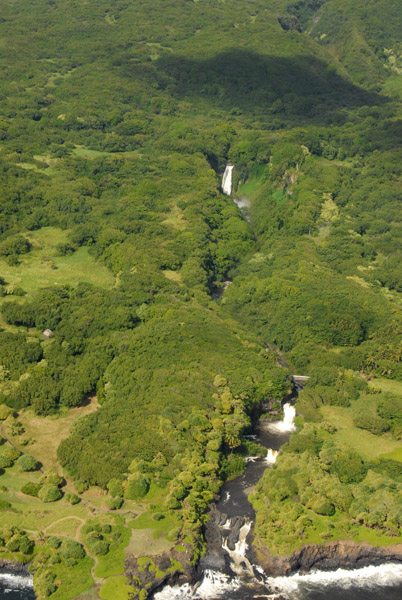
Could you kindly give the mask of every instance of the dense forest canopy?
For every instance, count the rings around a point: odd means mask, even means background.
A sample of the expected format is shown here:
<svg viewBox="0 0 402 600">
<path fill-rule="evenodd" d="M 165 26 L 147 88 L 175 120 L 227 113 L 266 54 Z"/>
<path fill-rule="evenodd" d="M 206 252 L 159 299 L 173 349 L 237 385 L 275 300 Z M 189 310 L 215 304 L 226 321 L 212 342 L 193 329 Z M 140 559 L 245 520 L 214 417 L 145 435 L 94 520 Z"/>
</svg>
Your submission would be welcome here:
<svg viewBox="0 0 402 600">
<path fill-rule="evenodd" d="M 400 8 L 396 0 L 249 0 L 93 1 L 3 0 L 0 21 L 0 65 L 3 76 L 0 97 L 0 416 L 17 440 L 25 438 L 18 418 L 60 419 L 84 408 L 95 394 L 100 404 L 58 440 L 57 466 L 82 494 L 91 485 L 107 491 L 110 510 L 143 497 L 156 488 L 162 490 L 169 519 L 175 519 L 176 539 L 195 539 L 223 480 L 240 472 L 246 453 L 259 451 L 243 438 L 264 401 L 279 403 L 291 389 L 289 371 L 311 376 L 299 400 L 300 427 L 275 468 L 268 471 L 256 490 L 257 534 L 262 546 L 271 539 L 276 552 L 291 551 L 296 539 L 316 540 L 353 536 L 377 527 L 396 539 L 402 523 L 395 499 L 400 490 L 401 314 L 401 89 L 402 49 Z M 59 500 L 61 482 L 54 473 L 40 480 L 35 474 L 5 500 L 10 506 L 24 494 L 44 502 Z M 337 419 L 372 436 L 379 448 L 386 438 L 391 456 L 361 455 L 358 447 L 348 447 L 334 423 Z M 234 196 L 249 199 L 248 218 L 219 187 L 226 162 L 234 163 Z M 41 593 L 58 599 L 50 564 L 36 575 Z M 28 556 L 32 549 L 26 535 L 8 529 L 1 539 Z M 74 562 L 83 560 L 81 547 L 55 546 L 48 556 L 66 552 Z M 28 446 L 21 461 L 23 473 L 37 468 Z M 1 469 L 15 469 L 9 446 L 0 458 Z M 380 377 L 384 389 L 368 387 L 366 380 Z M 306 481 L 315 481 L 320 494 L 306 493 Z M 274 346 L 284 353 L 287 367 L 279 366 Z M 287 510 L 289 531 L 277 532 Z M 112 543 L 104 529 L 98 550 Z M 335 514 L 336 526 L 325 530 L 324 521 Z M 79 497 L 69 491 L 69 504 L 79 503 Z M 370 492 L 375 510 L 363 498 Z M 387 508 L 379 509 L 385 489 Z M 297 475 L 291 465 L 300 460 Z"/>
</svg>

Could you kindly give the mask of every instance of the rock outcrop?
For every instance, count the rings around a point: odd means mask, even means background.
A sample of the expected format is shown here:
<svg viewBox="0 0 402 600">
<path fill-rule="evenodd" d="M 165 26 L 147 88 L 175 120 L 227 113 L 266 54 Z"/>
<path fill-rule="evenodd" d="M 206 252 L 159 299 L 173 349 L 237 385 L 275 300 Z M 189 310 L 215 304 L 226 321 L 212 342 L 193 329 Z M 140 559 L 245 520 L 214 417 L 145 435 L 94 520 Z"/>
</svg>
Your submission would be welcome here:
<svg viewBox="0 0 402 600">
<path fill-rule="evenodd" d="M 388 562 L 402 562 L 402 544 L 385 547 L 374 547 L 365 543 L 357 543 L 346 539 L 346 541 L 329 542 L 321 545 L 308 544 L 295 551 L 289 556 L 272 556 L 267 548 L 254 548 L 255 560 L 264 569 L 265 573 L 273 576 L 278 575 L 287 575 L 296 571 L 306 572 L 312 569 L 333 570 L 340 568 L 356 568 Z"/>
</svg>

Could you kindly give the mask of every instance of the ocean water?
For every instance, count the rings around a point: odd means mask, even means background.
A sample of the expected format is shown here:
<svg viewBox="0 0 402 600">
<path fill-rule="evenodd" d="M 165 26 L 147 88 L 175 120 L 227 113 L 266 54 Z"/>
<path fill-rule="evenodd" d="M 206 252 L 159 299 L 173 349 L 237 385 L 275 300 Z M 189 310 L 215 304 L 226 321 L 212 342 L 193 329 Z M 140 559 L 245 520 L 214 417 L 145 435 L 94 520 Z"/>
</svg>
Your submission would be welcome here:
<svg viewBox="0 0 402 600">
<path fill-rule="evenodd" d="M 154 600 L 260 600 L 264 599 L 279 600 L 402 600 L 402 564 L 385 564 L 377 566 L 370 566 L 351 570 L 339 569 L 335 571 L 316 571 L 306 574 L 297 574 L 287 577 L 265 577 L 263 581 L 246 583 L 218 572 L 206 571 L 200 585 L 192 587 L 187 584 L 172 587 L 168 586 L 153 595 Z"/>
<path fill-rule="evenodd" d="M 0 600 L 35 600 L 36 596 L 33 590 L 32 578 L 27 576 L 13 574 L 4 572 L 6 573 L 0 573 Z"/>
</svg>

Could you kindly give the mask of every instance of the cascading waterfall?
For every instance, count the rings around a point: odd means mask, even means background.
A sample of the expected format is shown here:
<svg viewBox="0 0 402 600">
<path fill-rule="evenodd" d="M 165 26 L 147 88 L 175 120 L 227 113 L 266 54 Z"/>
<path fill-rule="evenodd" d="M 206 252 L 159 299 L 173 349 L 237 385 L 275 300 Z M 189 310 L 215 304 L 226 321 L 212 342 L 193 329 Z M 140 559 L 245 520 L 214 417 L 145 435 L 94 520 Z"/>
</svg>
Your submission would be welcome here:
<svg viewBox="0 0 402 600">
<path fill-rule="evenodd" d="M 283 407 L 283 420 L 281 421 L 271 423 L 268 425 L 268 429 L 273 432 L 282 433 L 290 433 L 295 431 L 296 429 L 294 421 L 296 414 L 296 410 L 294 406 L 290 403 L 286 403 Z"/>
<path fill-rule="evenodd" d="M 269 465 L 271 465 L 275 463 L 279 452 L 278 450 L 275 450 L 271 448 L 268 448 L 266 458 L 266 463 Z"/>
<path fill-rule="evenodd" d="M 233 184 L 233 172 L 234 166 L 230 163 L 229 162 L 226 166 L 223 176 L 222 181 L 222 189 L 223 193 L 229 196 L 231 196 Z"/>
<path fill-rule="evenodd" d="M 247 436 L 263 444 L 267 449 L 267 457 L 249 457 L 246 472 L 235 480 L 225 484 L 221 498 L 210 520 L 216 546 L 212 543 L 207 534 L 208 545 L 207 556 L 201 561 L 202 577 L 196 585 L 167 586 L 153 596 L 154 600 L 259 600 L 263 598 L 273 600 L 321 600 L 324 596 L 330 600 L 400 600 L 400 590 L 402 586 L 402 564 L 391 563 L 348 570 L 340 569 L 333 571 L 314 571 L 304 574 L 296 573 L 290 576 L 269 577 L 261 567 L 251 563 L 252 558 L 247 555 L 248 546 L 247 539 L 252 527 L 252 516 L 248 517 L 251 506 L 245 501 L 253 482 L 257 481 L 267 466 L 272 466 L 278 455 L 278 450 L 269 446 L 279 447 L 296 428 L 294 422 L 296 411 L 293 405 L 286 403 L 283 407 L 283 421 L 266 424 L 262 420 L 255 431 L 258 435 Z M 220 557 L 216 552 L 220 547 Z"/>
</svg>

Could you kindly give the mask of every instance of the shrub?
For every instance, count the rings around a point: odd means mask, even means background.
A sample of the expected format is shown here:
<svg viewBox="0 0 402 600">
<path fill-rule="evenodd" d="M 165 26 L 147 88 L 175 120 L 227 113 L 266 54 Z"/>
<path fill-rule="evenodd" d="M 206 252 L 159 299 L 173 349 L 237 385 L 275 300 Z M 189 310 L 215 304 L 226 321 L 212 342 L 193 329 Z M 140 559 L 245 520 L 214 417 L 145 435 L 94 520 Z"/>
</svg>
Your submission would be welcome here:
<svg viewBox="0 0 402 600">
<path fill-rule="evenodd" d="M 34 543 L 24 534 L 17 533 L 8 541 L 7 546 L 8 549 L 13 552 L 21 552 L 24 554 L 28 554 L 32 553 L 34 547 Z"/>
<path fill-rule="evenodd" d="M 60 539 L 54 536 L 51 536 L 47 541 L 47 543 L 50 547 L 54 549 L 58 549 L 61 545 L 61 543 L 62 543 Z"/>
<path fill-rule="evenodd" d="M 41 483 L 43 484 L 56 486 L 60 486 L 63 482 L 63 478 L 60 476 L 58 474 L 54 469 L 49 469 L 49 470 L 45 472 L 41 479 Z"/>
<path fill-rule="evenodd" d="M 83 546 L 78 542 L 69 539 L 63 541 L 61 547 L 61 552 L 62 556 L 66 559 L 70 558 L 74 559 L 79 560 L 85 557 L 85 551 Z"/>
<path fill-rule="evenodd" d="M 11 504 L 8 502 L 2 499 L 0 499 L 0 510 L 6 510 L 11 508 Z"/>
<path fill-rule="evenodd" d="M 84 492 L 89 489 L 89 483 L 83 480 L 76 480 L 74 484 L 75 490 L 76 490 L 78 494 L 82 494 Z"/>
<path fill-rule="evenodd" d="M 76 494 L 69 492 L 67 492 L 65 496 L 66 500 L 71 504 L 74 505 L 80 502 L 82 500 Z"/>
<path fill-rule="evenodd" d="M 26 472 L 27 471 L 32 471 L 36 470 L 38 466 L 38 462 L 36 460 L 32 455 L 26 454 L 24 454 L 18 458 L 17 463 L 21 470 L 22 471 Z"/>
<path fill-rule="evenodd" d="M 2 455 L 7 457 L 11 459 L 13 462 L 18 459 L 21 454 L 22 453 L 15 448 L 10 446 L 6 448 L 3 451 Z"/>
<path fill-rule="evenodd" d="M 122 497 L 123 495 L 123 488 L 122 483 L 119 479 L 113 478 L 108 482 L 107 486 L 109 493 L 112 497 Z"/>
<path fill-rule="evenodd" d="M 0 456 L 0 468 L 3 469 L 11 467 L 14 463 L 14 461 L 10 458 L 3 454 L 1 455 Z"/>
<path fill-rule="evenodd" d="M 58 500 L 62 497 L 62 493 L 59 488 L 55 485 L 49 484 L 45 484 L 40 490 L 38 494 L 39 499 L 43 502 L 47 503 L 49 502 L 53 502 Z"/>
<path fill-rule="evenodd" d="M 38 497 L 39 492 L 41 489 L 41 485 L 37 483 L 31 482 L 27 482 L 29 483 L 24 484 L 20 490 L 23 493 L 31 496 Z"/>
<path fill-rule="evenodd" d="M 0 420 L 4 420 L 13 413 L 13 409 L 9 407 L 5 404 L 0 404 Z"/>
<path fill-rule="evenodd" d="M 123 503 L 123 499 L 119 497 L 114 497 L 116 498 L 111 498 L 107 499 L 106 503 L 109 509 L 111 510 L 115 510 L 120 509 Z"/>
<path fill-rule="evenodd" d="M 104 555 L 108 553 L 109 549 L 109 544 L 106 542 L 102 540 L 98 540 L 91 538 L 87 538 L 87 544 L 93 554 L 98 555 Z"/>
<path fill-rule="evenodd" d="M 136 500 L 145 496 L 149 489 L 149 480 L 141 473 L 135 473 L 129 477 L 127 481 L 127 487 L 125 493 L 125 497 L 134 500 Z"/>
</svg>

